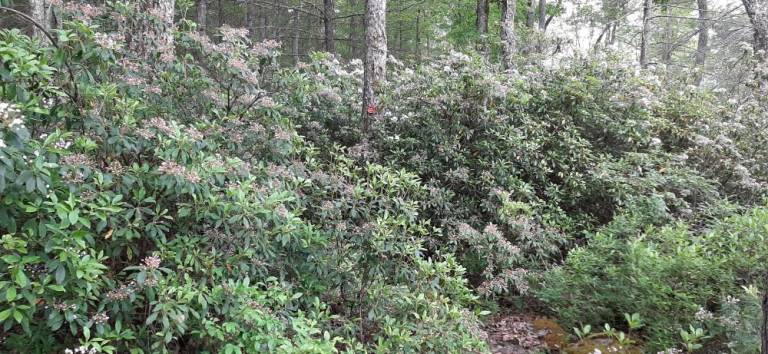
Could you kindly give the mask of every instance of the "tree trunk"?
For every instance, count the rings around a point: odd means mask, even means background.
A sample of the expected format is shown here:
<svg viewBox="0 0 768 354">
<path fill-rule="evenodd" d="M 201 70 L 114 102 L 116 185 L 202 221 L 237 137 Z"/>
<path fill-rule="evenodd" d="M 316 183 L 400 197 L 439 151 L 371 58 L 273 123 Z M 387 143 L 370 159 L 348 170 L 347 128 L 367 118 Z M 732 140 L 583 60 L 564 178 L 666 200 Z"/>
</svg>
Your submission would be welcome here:
<svg viewBox="0 0 768 354">
<path fill-rule="evenodd" d="M 261 17 L 260 18 L 260 40 L 262 41 L 268 39 L 268 26 L 269 24 L 268 19 L 268 15 L 266 10 L 262 5 L 260 8 Z"/>
<path fill-rule="evenodd" d="M 695 56 L 695 64 L 700 70 L 696 75 L 696 85 L 700 84 L 703 74 L 704 67 L 709 49 L 708 43 L 709 41 L 708 7 L 707 0 L 697 0 L 697 5 L 699 22 L 698 27 L 698 38 Z"/>
<path fill-rule="evenodd" d="M 300 57 L 299 58 L 300 52 L 300 13 L 302 9 L 301 4 L 298 10 L 296 9 L 293 10 L 293 23 L 294 31 L 293 35 L 292 52 L 295 65 L 298 64 Z"/>
<path fill-rule="evenodd" d="M 323 20 L 324 24 L 324 43 L 325 51 L 332 53 L 336 53 L 335 42 L 335 28 L 334 23 L 335 11 L 335 7 L 334 0 L 324 0 L 324 11 L 323 9 L 324 16 Z"/>
<path fill-rule="evenodd" d="M 364 75 L 363 100 L 362 111 L 363 119 L 363 131 L 365 135 L 369 132 L 371 121 L 378 113 L 380 109 L 377 94 L 381 84 L 386 78 L 387 44 L 386 21 L 386 0 L 366 0 L 366 51 Z"/>
<path fill-rule="evenodd" d="M 527 10 L 526 26 L 531 29 L 535 28 L 534 27 L 535 22 L 536 18 L 536 4 L 537 0 L 530 0 L 529 3 Z"/>
<path fill-rule="evenodd" d="M 349 54 L 350 59 L 356 56 L 355 23 L 356 24 L 355 20 L 355 16 L 350 16 L 348 26 L 349 31 L 348 32 Z M 354 10 L 356 7 L 356 0 L 349 0 L 348 3 L 350 8 Z"/>
<path fill-rule="evenodd" d="M 543 33 L 546 29 L 546 0 L 539 0 L 539 15 L 538 22 L 539 30 Z M 513 7 L 513 13 L 515 10 L 513 5 Z"/>
<path fill-rule="evenodd" d="M 197 21 L 198 27 L 201 32 L 205 32 L 207 24 L 207 8 L 208 0 L 198 0 L 197 9 Z"/>
<path fill-rule="evenodd" d="M 415 35 L 416 47 L 416 51 L 417 63 L 421 63 L 421 16 L 422 10 L 418 9 L 416 20 L 416 31 Z"/>
<path fill-rule="evenodd" d="M 139 57 L 146 58 L 159 52 L 162 57 L 173 56 L 174 52 L 173 33 L 175 10 L 175 0 L 143 0 L 136 2 L 137 9 L 140 13 L 149 14 L 157 14 L 156 20 L 142 20 L 123 29 L 129 49 Z"/>
<path fill-rule="evenodd" d="M 761 354 L 768 354 L 768 289 L 766 289 L 763 294 L 762 305 L 762 315 L 761 338 Z M 766 284 L 765 286 L 768 287 L 768 273 L 765 280 Z"/>
<path fill-rule="evenodd" d="M 652 11 L 652 0 L 644 0 L 643 11 L 643 16 L 642 20 L 643 24 L 643 27 L 641 35 L 640 56 L 640 64 L 642 68 L 647 68 L 648 64 L 648 51 L 650 36 L 650 22 Z"/>
<path fill-rule="evenodd" d="M 506 69 L 512 69 L 514 66 L 514 58 L 516 50 L 516 40 L 514 31 L 515 23 L 515 4 L 514 0 L 500 0 L 501 12 L 501 36 L 502 48 L 503 64 Z"/>
<path fill-rule="evenodd" d="M 217 24 L 216 28 L 222 27 L 224 23 L 223 16 L 223 8 L 221 0 L 218 0 L 217 3 L 217 21 L 216 19 Z"/>
<path fill-rule="evenodd" d="M 255 4 L 250 4 L 250 2 L 247 2 L 248 10 L 248 15 L 246 21 L 245 26 L 249 31 L 249 35 L 251 39 L 256 38 L 256 28 L 255 24 L 259 11 L 259 7 L 255 6 Z"/>
<path fill-rule="evenodd" d="M 486 34 L 488 31 L 488 22 L 489 4 L 488 0 L 477 0 L 476 11 L 476 28 L 479 34 L 482 35 Z"/>
<path fill-rule="evenodd" d="M 760 90 L 764 92 L 768 92 L 768 0 L 742 0 L 744 6 L 753 28 L 754 41 L 753 46 L 758 63 L 755 72 L 755 76 Z M 768 333 L 764 332 L 763 344 L 768 342 Z M 768 350 L 764 347 L 764 354 Z"/>
<path fill-rule="evenodd" d="M 668 65 L 672 64 L 672 53 L 674 49 L 673 44 L 674 37 L 673 28 L 673 21 L 671 11 L 669 4 L 664 6 L 664 15 L 665 13 L 664 36 L 665 38 L 663 46 L 662 61 L 664 64 Z"/>
<path fill-rule="evenodd" d="M 47 31 L 52 27 L 50 25 L 51 21 L 51 15 L 50 2 L 43 0 L 30 0 L 30 12 L 31 17 Z M 47 38 L 44 34 L 43 31 L 36 26 L 34 26 L 34 36 L 41 40 L 47 40 Z"/>
</svg>

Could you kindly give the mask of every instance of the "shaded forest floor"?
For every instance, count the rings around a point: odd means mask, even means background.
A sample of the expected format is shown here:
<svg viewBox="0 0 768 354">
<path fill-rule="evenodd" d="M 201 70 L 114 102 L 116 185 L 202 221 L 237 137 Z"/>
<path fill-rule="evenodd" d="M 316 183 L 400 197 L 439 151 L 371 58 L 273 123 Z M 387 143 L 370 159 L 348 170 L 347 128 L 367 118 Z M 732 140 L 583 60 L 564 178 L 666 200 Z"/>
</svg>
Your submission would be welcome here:
<svg viewBox="0 0 768 354">
<path fill-rule="evenodd" d="M 533 314 L 502 314 L 489 319 L 485 328 L 490 349 L 493 354 L 527 354 L 550 353 L 588 354 L 597 353 L 614 353 L 637 354 L 642 353 L 642 349 L 635 346 L 624 348 L 614 340 L 597 335 L 571 344 L 566 331 L 553 320 Z"/>
</svg>

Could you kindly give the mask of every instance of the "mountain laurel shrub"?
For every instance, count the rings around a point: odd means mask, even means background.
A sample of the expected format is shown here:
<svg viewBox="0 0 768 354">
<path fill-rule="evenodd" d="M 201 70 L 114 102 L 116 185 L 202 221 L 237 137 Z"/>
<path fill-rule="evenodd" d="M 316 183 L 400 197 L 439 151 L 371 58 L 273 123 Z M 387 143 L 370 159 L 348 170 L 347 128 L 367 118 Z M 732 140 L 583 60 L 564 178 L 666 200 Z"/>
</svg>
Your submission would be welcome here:
<svg viewBox="0 0 768 354">
<path fill-rule="evenodd" d="M 215 41 L 184 27 L 178 34 L 175 57 L 162 52 L 141 62 L 120 46 L 120 29 L 113 26 L 114 16 L 153 16 L 133 13 L 129 3 L 115 3 L 96 11 L 72 7 L 71 17 L 58 32 L 59 48 L 51 48 L 10 29 L 0 32 L 1 67 L 0 102 L 0 226 L 0 322 L 4 328 L 2 351 L 47 353 L 78 349 L 110 353 L 211 352 L 437 352 L 482 351 L 485 347 L 473 305 L 477 301 L 463 277 L 464 270 L 449 253 L 425 255 L 423 243 L 435 230 L 418 213 L 418 200 L 428 193 L 416 175 L 374 163 L 362 164 L 346 157 L 344 148 L 336 149 L 328 159 L 318 160 L 319 151 L 296 134 L 278 95 L 270 91 L 278 43 L 250 43 L 242 30 L 224 27 Z"/>
<path fill-rule="evenodd" d="M 96 6 L 67 2 L 53 47 L 12 30 L 0 30 L 0 322 L 4 329 L 0 351 L 45 353 L 79 349 L 110 353 L 215 352 L 329 353 L 340 352 L 464 353 L 488 350 L 479 316 L 503 303 L 536 304 L 568 326 L 609 324 L 623 330 L 624 314 L 639 313 L 648 325 L 633 333 L 653 350 L 681 346 L 680 329 L 706 329 L 710 346 L 745 353 L 755 348 L 757 297 L 766 251 L 764 246 L 766 159 L 763 106 L 722 101 L 720 94 L 641 75 L 617 62 L 574 60 L 554 69 L 527 67 L 503 73 L 479 55 L 447 50 L 415 66 L 390 59 L 389 77 L 382 90 L 381 112 L 366 135 L 360 129 L 362 61 L 342 62 L 328 53 L 315 53 L 292 68 L 279 65 L 280 42 L 251 42 L 247 30 L 223 26 L 208 37 L 184 19 L 173 36 L 177 47 L 139 58 L 125 46 L 126 23 L 155 23 L 154 14 L 139 12 L 130 1 Z"/>
</svg>

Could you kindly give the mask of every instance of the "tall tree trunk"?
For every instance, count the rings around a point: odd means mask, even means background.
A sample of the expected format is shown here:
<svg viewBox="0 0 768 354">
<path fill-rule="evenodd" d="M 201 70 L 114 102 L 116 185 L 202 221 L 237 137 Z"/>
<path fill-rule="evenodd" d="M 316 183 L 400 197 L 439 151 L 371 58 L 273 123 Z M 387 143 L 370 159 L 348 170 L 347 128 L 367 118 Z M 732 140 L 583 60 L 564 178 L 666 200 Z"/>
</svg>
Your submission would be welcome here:
<svg viewBox="0 0 768 354">
<path fill-rule="evenodd" d="M 708 15 L 709 17 L 707 0 L 697 0 L 697 5 L 699 22 L 698 27 L 698 38 L 695 56 L 695 64 L 700 70 L 696 75 L 696 81 L 697 85 L 700 84 L 703 74 L 704 67 L 709 50 L 709 30 Z"/>
<path fill-rule="evenodd" d="M 197 21 L 198 27 L 201 32 L 205 32 L 207 24 L 207 13 L 208 7 L 207 9 L 208 0 L 198 0 L 197 7 Z"/>
<path fill-rule="evenodd" d="M 488 45 L 486 36 L 488 32 L 489 1 L 487 0 L 477 0 L 476 7 L 476 29 L 480 36 L 480 40 L 477 45 L 477 49 L 481 52 L 486 53 Z"/>
<path fill-rule="evenodd" d="M 539 0 L 539 15 L 538 22 L 539 30 L 543 33 L 546 29 L 546 21 L 547 23 L 546 14 L 546 0 Z M 513 5 L 513 7 L 513 13 L 515 10 Z"/>
<path fill-rule="evenodd" d="M 479 34 L 483 35 L 488 32 L 488 22 L 489 4 L 488 0 L 477 0 L 476 9 L 476 28 Z"/>
<path fill-rule="evenodd" d="M 324 16 L 323 20 L 324 24 L 324 43 L 325 51 L 332 53 L 336 53 L 335 42 L 335 28 L 334 23 L 335 11 L 335 7 L 334 0 L 324 0 L 324 11 L 323 9 Z"/>
<path fill-rule="evenodd" d="M 514 58 L 516 50 L 516 41 L 514 29 L 515 25 L 515 0 L 500 0 L 501 12 L 501 36 L 502 48 L 503 64 L 506 69 L 512 69 L 514 66 Z"/>
<path fill-rule="evenodd" d="M 762 92 L 768 92 L 768 0 L 742 0 L 748 16 L 752 24 L 754 40 L 753 46 L 755 54 L 757 58 L 758 64 L 755 71 L 758 86 Z M 763 343 L 768 345 L 768 330 L 764 330 L 764 334 Z M 764 348 L 764 353 L 768 352 L 768 348 Z M 768 297 L 768 290 L 765 296 Z"/>
<path fill-rule="evenodd" d="M 527 10 L 526 25 L 528 28 L 533 29 L 536 21 L 536 6 L 537 0 L 530 0 L 528 6 Z"/>
<path fill-rule="evenodd" d="M 33 19 L 46 30 L 50 30 L 51 18 L 51 14 L 50 3 L 45 0 L 30 0 L 30 14 Z M 43 34 L 43 31 L 36 26 L 34 26 L 34 36 L 41 40 L 46 40 L 47 37 Z"/>
<path fill-rule="evenodd" d="M 264 40 L 268 39 L 268 27 L 269 25 L 268 16 L 267 12 L 264 7 L 261 7 L 260 28 L 260 40 Z"/>
<path fill-rule="evenodd" d="M 363 100 L 362 110 L 363 118 L 363 131 L 366 135 L 370 129 L 371 120 L 377 115 L 380 109 L 377 94 L 381 84 L 386 78 L 387 44 L 386 21 L 386 0 L 366 0 L 366 51 L 364 75 Z"/>
<path fill-rule="evenodd" d="M 294 31 L 293 36 L 292 51 L 294 62 L 297 65 L 299 61 L 300 49 L 300 11 L 301 13 L 303 2 L 298 9 L 293 9 L 293 27 Z"/>
<path fill-rule="evenodd" d="M 762 303 L 762 315 L 761 338 L 761 354 L 768 354 L 768 289 L 766 289 L 763 294 Z M 765 287 L 768 287 L 768 272 L 765 278 Z"/>
<path fill-rule="evenodd" d="M 218 0 L 217 3 L 217 28 L 222 26 L 224 24 L 223 15 L 223 8 L 221 0 Z"/>
<path fill-rule="evenodd" d="M 250 31 L 251 29 L 250 23 L 252 22 L 252 12 L 251 5 L 250 1 L 246 0 L 245 0 L 242 5 L 243 9 L 242 10 L 244 14 L 243 23 L 243 27 Z M 250 33 L 249 31 L 249 35 L 250 37 Z"/>
<path fill-rule="evenodd" d="M 274 11 L 273 16 L 274 20 L 272 26 L 273 31 L 272 38 L 277 41 L 281 41 L 281 36 L 279 22 L 278 23 L 279 17 L 279 12 L 281 8 L 280 3 L 286 0 L 274 0 L 272 8 Z"/>
<path fill-rule="evenodd" d="M 647 68 L 648 64 L 648 54 L 651 27 L 650 26 L 650 21 L 652 13 L 652 0 L 644 0 L 643 11 L 643 16 L 642 20 L 643 26 L 641 35 L 640 56 L 640 64 L 642 68 Z"/>
<path fill-rule="evenodd" d="M 422 11 L 420 7 L 417 11 L 416 24 L 416 31 L 415 35 L 416 47 L 416 51 L 417 63 L 421 63 L 421 17 Z"/>
<path fill-rule="evenodd" d="M 249 35 L 251 39 L 256 38 L 256 27 L 255 25 L 259 11 L 259 7 L 255 6 L 255 4 L 250 4 L 251 1 L 247 2 L 248 10 L 248 14 L 245 26 L 249 31 Z"/>
<path fill-rule="evenodd" d="M 129 49 L 138 56 L 146 58 L 156 53 L 162 53 L 161 58 L 164 56 L 172 56 L 174 52 L 173 33 L 175 10 L 175 0 L 141 0 L 136 3 L 137 10 L 142 13 L 147 14 L 157 14 L 158 18 L 152 21 L 144 20 L 131 25 L 123 30 Z"/>
<path fill-rule="evenodd" d="M 672 53 L 674 49 L 673 44 L 674 46 L 673 40 L 674 36 L 673 31 L 673 22 L 670 5 L 668 4 L 664 6 L 665 21 L 664 24 L 664 36 L 665 38 L 663 47 L 662 60 L 664 64 L 668 65 L 672 64 Z"/>
<path fill-rule="evenodd" d="M 398 17 L 397 40 L 398 49 L 397 50 L 399 54 L 399 55 L 403 56 L 403 32 L 404 34 L 403 26 L 404 28 L 402 11 L 401 9 L 398 13 Z"/>
<path fill-rule="evenodd" d="M 354 58 L 356 53 L 355 32 L 355 16 L 350 16 L 348 26 L 348 38 L 347 38 L 349 45 L 349 57 Z M 356 0 L 348 0 L 349 7 L 354 11 L 356 3 Z"/>
</svg>

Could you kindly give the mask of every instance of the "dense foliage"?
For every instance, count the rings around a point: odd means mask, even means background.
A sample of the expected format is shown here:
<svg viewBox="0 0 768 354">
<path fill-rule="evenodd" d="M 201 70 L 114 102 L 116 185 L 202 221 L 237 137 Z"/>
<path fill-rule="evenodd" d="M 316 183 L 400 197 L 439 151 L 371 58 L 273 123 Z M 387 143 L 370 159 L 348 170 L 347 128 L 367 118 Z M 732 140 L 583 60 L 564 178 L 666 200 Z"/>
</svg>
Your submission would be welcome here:
<svg viewBox="0 0 768 354">
<path fill-rule="evenodd" d="M 327 53 L 314 53 L 311 62 L 285 67 L 278 65 L 279 42 L 250 43 L 246 30 L 223 26 L 212 39 L 196 31 L 193 22 L 180 22 L 175 49 L 137 58 L 126 48 L 120 20 L 152 21 L 153 17 L 118 1 L 105 7 L 70 6 L 55 45 L 27 37 L 18 30 L 0 30 L 0 317 L 3 328 L 1 351 L 46 353 L 73 350 L 114 353 L 197 352 L 363 352 L 446 353 L 487 351 L 481 317 L 506 305 L 547 313 L 581 336 L 585 325 L 625 332 L 651 350 L 710 347 L 742 354 L 757 351 L 758 295 L 767 260 L 765 190 L 768 179 L 768 133 L 764 129 L 766 112 L 758 99 L 727 101 L 726 93 L 709 91 L 628 68 L 613 59 L 571 61 L 556 69 L 532 67 L 505 73 L 479 55 L 447 51 L 416 67 L 391 60 L 380 114 L 368 135 L 360 130 L 361 62 L 342 62 Z"/>
</svg>

